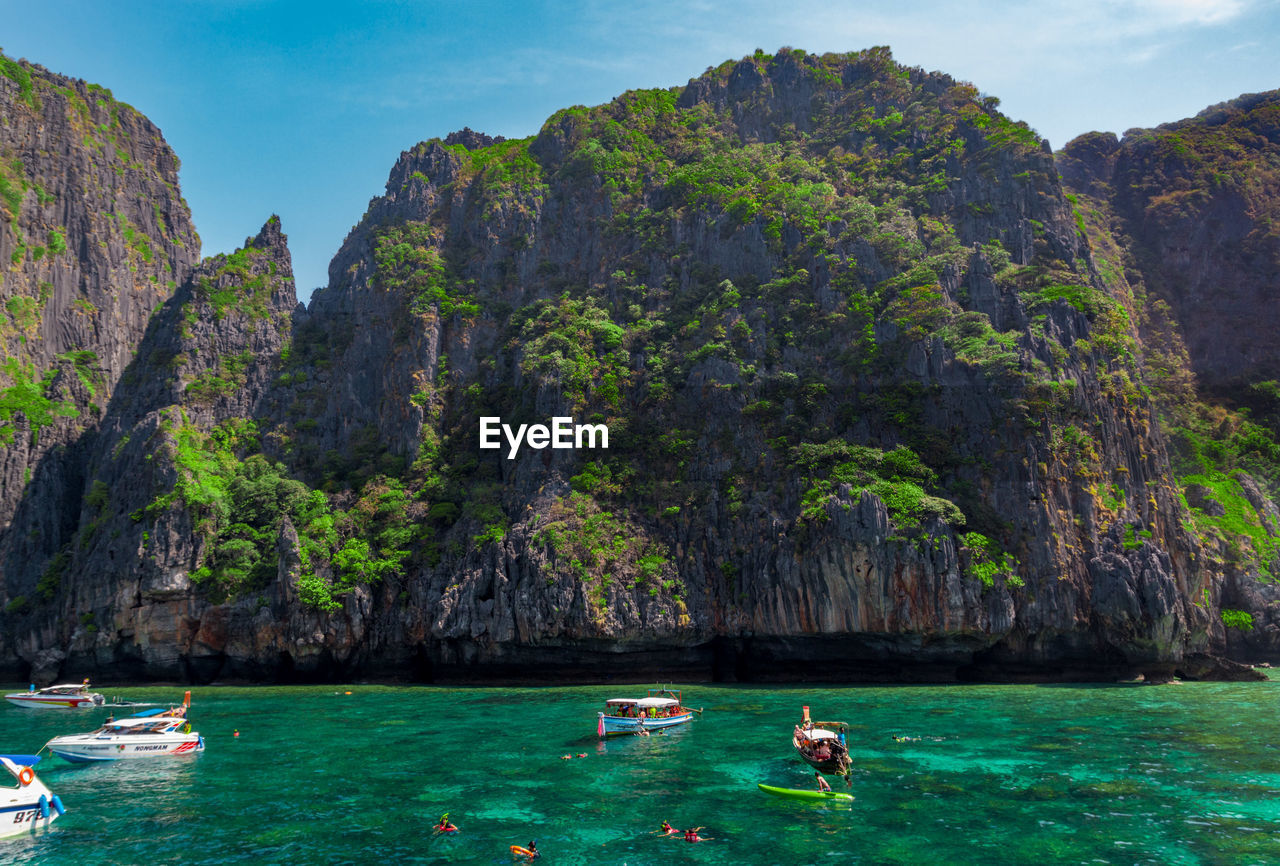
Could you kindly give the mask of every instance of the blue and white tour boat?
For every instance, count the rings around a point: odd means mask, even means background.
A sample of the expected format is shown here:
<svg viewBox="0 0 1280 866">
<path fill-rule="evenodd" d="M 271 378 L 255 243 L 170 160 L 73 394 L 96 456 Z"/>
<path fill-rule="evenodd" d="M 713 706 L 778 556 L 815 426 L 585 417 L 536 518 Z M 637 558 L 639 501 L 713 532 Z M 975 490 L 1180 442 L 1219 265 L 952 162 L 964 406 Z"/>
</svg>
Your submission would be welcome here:
<svg viewBox="0 0 1280 866">
<path fill-rule="evenodd" d="M 663 688 L 648 689 L 647 697 L 641 698 L 614 698 L 606 701 L 606 710 L 598 713 L 597 734 L 602 737 L 612 734 L 636 734 L 683 724 L 691 720 L 694 712 L 701 712 L 682 705 L 681 691 Z"/>
</svg>

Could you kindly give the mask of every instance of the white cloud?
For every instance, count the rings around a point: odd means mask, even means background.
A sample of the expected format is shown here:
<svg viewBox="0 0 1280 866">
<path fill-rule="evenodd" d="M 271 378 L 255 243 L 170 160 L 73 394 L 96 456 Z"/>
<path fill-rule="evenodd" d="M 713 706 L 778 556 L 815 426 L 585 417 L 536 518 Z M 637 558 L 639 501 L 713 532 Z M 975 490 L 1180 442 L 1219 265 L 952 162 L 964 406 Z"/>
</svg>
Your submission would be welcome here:
<svg viewBox="0 0 1280 866">
<path fill-rule="evenodd" d="M 1140 65 L 1148 63 L 1156 59 L 1168 46 L 1164 44 L 1148 44 L 1148 45 L 1136 47 L 1131 51 L 1118 55 L 1117 60 L 1130 65 Z"/>
<path fill-rule="evenodd" d="M 1244 12 L 1247 4 L 1242 0 L 1138 0 L 1136 6 L 1174 26 L 1219 24 L 1234 19 Z"/>
</svg>

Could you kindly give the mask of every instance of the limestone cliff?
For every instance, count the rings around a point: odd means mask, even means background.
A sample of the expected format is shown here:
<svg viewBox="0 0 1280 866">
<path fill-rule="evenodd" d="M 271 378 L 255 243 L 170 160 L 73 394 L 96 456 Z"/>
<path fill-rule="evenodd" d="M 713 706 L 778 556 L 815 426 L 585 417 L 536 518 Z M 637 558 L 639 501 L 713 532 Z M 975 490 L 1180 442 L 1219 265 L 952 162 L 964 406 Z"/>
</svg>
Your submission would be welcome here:
<svg viewBox="0 0 1280 866">
<path fill-rule="evenodd" d="M 18 611 L 30 604 L 38 574 L 75 533 L 88 446 L 151 317 L 186 276 L 199 254 L 199 241 L 177 187 L 178 160 L 151 122 L 100 86 L 55 75 L 38 66 L 0 56 L 0 296 L 4 309 L 0 313 L 0 566 L 6 600 Z"/>
<path fill-rule="evenodd" d="M 1142 291 L 1110 270 L 1102 253 L 1121 240 L 1083 221 L 1044 142 L 969 85 L 894 63 L 885 48 L 845 55 L 761 54 L 719 66 L 681 88 L 628 92 L 607 105 L 558 111 L 533 138 L 503 141 L 468 130 L 411 147 L 331 263 L 329 286 L 296 311 L 286 243 L 274 218 L 240 251 L 203 262 L 158 311 L 89 442 L 65 540 L 43 579 L 7 576 L 9 598 L 28 593 L 3 628 L 15 670 L 145 677 L 646 677 L 992 678 L 1205 675 L 1225 640 L 1217 609 L 1225 578 L 1174 476 L 1151 389 Z M 480 449 L 481 415 L 518 425 L 564 416 L 609 426 L 608 450 Z"/>
<path fill-rule="evenodd" d="M 1206 109 L 1195 117 L 1149 129 L 1128 129 L 1122 141 L 1111 134 L 1090 134 L 1068 144 L 1063 153 L 1063 173 L 1070 185 L 1082 192 L 1095 191 L 1105 198 L 1123 224 L 1134 269 L 1140 272 L 1152 295 L 1168 303 L 1182 331 L 1193 370 L 1205 388 L 1218 393 L 1280 376 L 1280 359 L 1272 338 L 1280 323 L 1272 298 L 1280 277 L 1280 231 L 1280 91 L 1246 95 Z"/>
<path fill-rule="evenodd" d="M 1172 448 L 1171 478 L 1186 503 L 1188 526 L 1202 552 L 1197 566 L 1223 586 L 1212 632 L 1238 658 L 1280 660 L 1280 515 L 1273 501 L 1280 493 L 1280 356 L 1275 347 L 1277 316 L 1273 301 L 1280 277 L 1280 91 L 1249 95 L 1209 108 L 1193 118 L 1123 134 L 1093 133 L 1069 142 L 1057 159 L 1088 232 L 1095 259 L 1111 284 L 1134 295 L 1144 350 L 1145 378 L 1159 407 L 1160 421 Z"/>
</svg>

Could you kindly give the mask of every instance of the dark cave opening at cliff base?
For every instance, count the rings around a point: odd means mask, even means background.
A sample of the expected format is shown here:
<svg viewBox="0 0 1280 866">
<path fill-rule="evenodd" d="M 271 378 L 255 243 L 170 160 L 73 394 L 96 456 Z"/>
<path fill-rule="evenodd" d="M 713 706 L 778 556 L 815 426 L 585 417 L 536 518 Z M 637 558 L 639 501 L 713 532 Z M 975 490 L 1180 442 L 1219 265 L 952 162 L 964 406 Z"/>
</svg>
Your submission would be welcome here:
<svg viewBox="0 0 1280 866">
<path fill-rule="evenodd" d="M 430 679 L 422 678 L 423 668 L 418 666 L 418 681 L 473 683 L 590 683 L 646 681 L 924 683 L 980 682 L 1109 681 L 1133 678 L 1141 671 L 1117 652 L 1074 656 L 1049 663 L 1029 662 L 1010 656 L 1007 651 L 981 650 L 964 639 L 926 644 L 912 638 L 897 644 L 883 634 L 832 636 L 782 636 L 718 637 L 701 645 L 621 651 L 613 644 L 503 648 L 499 657 L 454 644 L 435 646 L 425 652 L 430 659 Z"/>
<path fill-rule="evenodd" d="M 909 639 L 898 645 L 880 633 L 831 636 L 719 636 L 706 643 L 691 646 L 624 648 L 605 640 L 538 646 L 488 646 L 449 640 L 419 644 L 412 653 L 362 653 L 340 660 L 328 648 L 302 659 L 282 650 L 271 663 L 250 663 L 227 656 L 183 656 L 161 666 L 139 657 L 116 659 L 108 666 L 68 658 L 57 678 L 107 678 L 120 683 L 180 682 L 190 684 L 269 682 L 288 685 L 349 683 L 354 681 L 491 686 L 620 684 L 649 682 L 946 684 L 951 683 L 1095 683 L 1129 681 L 1164 682 L 1174 679 L 1242 680 L 1259 678 L 1246 666 L 1195 653 L 1179 661 L 1133 661 L 1115 647 L 1039 654 L 1038 659 L 1000 644 L 978 650 L 958 640 L 925 644 Z M 27 681 L 34 672 L 25 669 L 12 679 Z"/>
</svg>

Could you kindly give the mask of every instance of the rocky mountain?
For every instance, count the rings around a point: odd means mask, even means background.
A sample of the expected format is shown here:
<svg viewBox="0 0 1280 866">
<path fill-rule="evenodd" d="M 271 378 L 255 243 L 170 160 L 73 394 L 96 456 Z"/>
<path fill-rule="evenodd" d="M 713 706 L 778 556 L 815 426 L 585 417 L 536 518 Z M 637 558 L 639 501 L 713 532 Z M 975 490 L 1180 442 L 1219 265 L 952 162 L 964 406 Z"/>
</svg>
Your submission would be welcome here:
<svg viewBox="0 0 1280 866">
<path fill-rule="evenodd" d="M 1239 644 L 1244 616 L 1263 616 L 1277 526 L 1267 465 L 1275 431 L 1196 387 L 1195 336 L 1158 267 L 1171 225 L 1141 223 L 1114 193 L 1129 140 L 1078 139 L 1061 155 L 968 84 L 895 64 L 886 48 L 823 57 L 787 49 L 726 63 L 679 88 L 627 92 L 607 105 L 560 110 L 530 139 L 502 140 L 467 130 L 408 149 L 330 265 L 330 281 L 305 310 L 296 305 L 287 243 L 274 216 L 242 249 L 194 264 L 169 221 L 149 225 L 153 258 L 169 257 L 175 279 L 146 322 L 112 331 L 131 361 L 106 370 L 99 415 L 60 441 L 59 470 L 12 494 L 14 517 L 5 528 L 3 653 L 12 676 L 90 675 L 189 679 L 354 677 L 595 679 L 606 677 L 993 679 L 1244 675 L 1221 655 L 1268 651 L 1268 643 Z M 563 418 L 608 428 L 608 448 L 480 447 L 484 417 L 518 428 Z M 1181 429 L 1217 411 L 1236 425 L 1197 433 L 1205 450 L 1225 449 L 1247 422 L 1256 447 L 1233 464 L 1189 471 Z M 14 434 L 36 443 L 34 410 L 10 401 L 39 376 L 50 402 L 75 360 L 5 369 Z M 22 79 L 55 81 L 45 71 L 9 60 L 5 115 L 52 108 L 23 103 Z M 86 250 L 96 224 L 75 225 L 65 242 Z M 103 156 L 75 138 L 69 165 Z M 104 332 L 116 309 L 104 303 L 91 321 Z"/>
<path fill-rule="evenodd" d="M 148 322 L 188 274 L 199 255 L 199 241 L 177 187 L 178 160 L 151 122 L 100 86 L 55 75 L 39 67 L 0 56 L 0 296 L 5 310 L 0 315 L 0 565 L 10 616 L 29 608 L 40 573 L 76 534 L 88 448 Z"/>
<path fill-rule="evenodd" d="M 1247 95 L 1209 108 L 1193 118 L 1147 130 L 1130 129 L 1121 141 L 1111 134 L 1092 133 L 1070 142 L 1059 156 L 1060 170 L 1096 240 L 1095 259 L 1112 284 L 1130 286 L 1140 301 L 1138 322 L 1143 335 L 1147 382 L 1158 405 L 1162 428 L 1170 444 L 1173 479 L 1187 503 L 1191 529 L 1211 567 L 1225 575 L 1219 614 L 1231 652 L 1245 658 L 1274 658 L 1280 650 L 1280 601 L 1275 582 L 1280 573 L 1280 518 L 1272 502 L 1280 491 L 1280 387 L 1274 334 L 1279 321 L 1269 301 L 1280 284 L 1280 92 Z"/>
<path fill-rule="evenodd" d="M 1064 150 L 1063 175 L 1078 192 L 1101 195 L 1123 223 L 1132 263 L 1153 294 L 1169 306 L 1182 331 L 1193 371 L 1208 393 L 1226 395 L 1280 375 L 1280 359 L 1267 336 L 1280 326 L 1277 312 L 1269 305 L 1270 293 L 1280 279 L 1280 92 L 1253 94 L 1206 109 L 1196 117 L 1150 130 L 1130 129 L 1120 143 L 1113 134 L 1095 134 L 1075 139 Z"/>
</svg>

